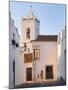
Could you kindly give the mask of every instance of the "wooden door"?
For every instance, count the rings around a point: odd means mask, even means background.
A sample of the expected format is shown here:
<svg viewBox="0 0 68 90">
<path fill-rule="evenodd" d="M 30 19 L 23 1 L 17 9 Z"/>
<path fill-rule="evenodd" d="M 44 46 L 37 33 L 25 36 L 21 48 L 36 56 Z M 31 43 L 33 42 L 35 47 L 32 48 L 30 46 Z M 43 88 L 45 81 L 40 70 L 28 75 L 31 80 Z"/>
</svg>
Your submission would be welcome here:
<svg viewBox="0 0 68 90">
<path fill-rule="evenodd" d="M 28 81 L 32 81 L 32 68 L 27 68 L 26 71 L 26 80 Z"/>
<path fill-rule="evenodd" d="M 53 79 L 53 66 L 46 66 L 46 79 Z"/>
</svg>

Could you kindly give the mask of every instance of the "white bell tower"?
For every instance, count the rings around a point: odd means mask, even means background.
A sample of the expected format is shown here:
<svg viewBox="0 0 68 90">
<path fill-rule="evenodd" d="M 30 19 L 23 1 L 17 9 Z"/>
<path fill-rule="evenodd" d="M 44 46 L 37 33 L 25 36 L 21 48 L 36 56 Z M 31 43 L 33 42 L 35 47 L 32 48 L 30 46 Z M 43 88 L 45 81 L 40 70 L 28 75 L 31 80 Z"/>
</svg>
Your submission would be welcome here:
<svg viewBox="0 0 68 90">
<path fill-rule="evenodd" d="M 34 68 L 33 64 L 34 66 L 33 59 L 33 47 L 31 41 L 31 40 L 35 40 L 39 34 L 39 26 L 40 22 L 39 21 L 34 14 L 32 10 L 32 6 L 30 6 L 30 9 L 28 11 L 27 16 L 22 18 L 22 47 L 24 47 L 24 50 L 22 56 L 23 60 L 25 60 L 25 58 L 23 57 L 27 57 L 24 55 L 27 55 L 29 59 L 29 54 L 30 55 L 30 59 L 29 60 L 30 60 L 32 61 L 26 64 L 26 62 L 24 66 L 26 68 L 30 66 L 32 69 L 32 81 L 35 75 L 34 74 L 34 70 L 33 66 Z M 26 73 L 24 73 L 24 76 L 26 76 Z M 28 59 L 26 59 L 27 62 L 28 60 Z M 25 80 L 26 82 L 26 79 Z"/>
<path fill-rule="evenodd" d="M 28 11 L 27 16 L 22 18 L 22 38 L 23 42 L 30 42 L 32 40 L 36 39 L 39 33 L 39 26 L 40 22 L 39 21 L 36 17 L 35 15 L 34 17 L 34 14 L 32 10 L 32 6 L 30 6 L 30 9 Z"/>
</svg>

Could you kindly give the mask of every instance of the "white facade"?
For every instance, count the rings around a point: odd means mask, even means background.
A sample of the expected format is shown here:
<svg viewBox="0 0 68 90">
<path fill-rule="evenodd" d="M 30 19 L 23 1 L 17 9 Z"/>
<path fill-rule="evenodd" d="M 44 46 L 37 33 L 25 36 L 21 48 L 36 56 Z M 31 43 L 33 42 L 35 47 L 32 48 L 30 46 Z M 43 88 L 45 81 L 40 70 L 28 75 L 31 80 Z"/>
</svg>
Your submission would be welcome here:
<svg viewBox="0 0 68 90">
<path fill-rule="evenodd" d="M 17 29 L 14 24 L 14 22 L 11 17 L 11 13 L 9 16 L 9 88 L 13 88 L 15 86 L 13 85 L 18 85 L 22 83 L 21 81 L 22 79 L 22 75 L 21 71 L 22 65 L 21 66 L 22 62 L 20 59 L 20 50 L 19 45 L 20 41 L 20 37 L 18 33 Z M 14 62 L 15 65 L 13 65 Z M 13 40 L 14 40 L 14 41 L 13 42 Z M 16 45 L 17 45 L 17 46 L 16 47 Z"/>
<path fill-rule="evenodd" d="M 19 85 L 23 83 L 29 82 L 48 81 L 52 81 L 56 80 L 61 77 L 65 80 L 65 55 L 64 55 L 66 51 L 66 39 L 65 32 L 64 30 L 63 35 L 64 36 L 60 35 L 59 34 L 58 41 L 60 37 L 60 43 L 57 42 L 57 35 L 51 35 L 53 36 L 49 35 L 48 36 L 46 35 L 39 35 L 40 22 L 34 15 L 31 9 L 30 9 L 27 15 L 27 16 L 22 18 L 22 22 L 21 26 L 22 30 L 22 47 L 16 47 L 16 44 L 12 45 L 12 40 L 16 40 L 15 41 L 19 46 L 20 40 L 20 38 L 17 30 L 15 26 L 14 27 L 14 23 L 10 15 L 9 22 L 9 37 L 10 35 L 9 40 L 9 87 L 12 88 L 15 86 L 13 85 Z M 15 62 L 15 69 L 12 67 L 14 67 L 13 62 Z M 38 54 L 37 51 L 36 52 L 34 51 L 38 49 Z M 37 60 L 35 57 L 35 53 L 36 53 L 36 54 Z M 29 60 L 28 62 L 28 58 L 30 58 Z M 28 54 L 30 55 L 25 55 Z M 63 36 L 63 40 L 62 38 Z M 43 76 L 42 74 L 43 72 Z"/>
<path fill-rule="evenodd" d="M 26 43 L 27 48 L 26 51 L 22 51 L 21 54 L 21 58 L 23 62 L 22 64 L 23 68 L 22 71 L 23 69 L 23 74 L 22 78 L 23 76 L 23 81 L 22 81 L 23 83 L 28 82 L 29 82 L 29 80 L 26 80 L 27 74 L 26 72 L 27 68 L 32 68 L 32 79 L 31 81 L 38 81 L 38 73 L 40 76 L 41 69 L 43 72 L 43 81 L 57 80 L 57 40 L 55 41 L 50 40 L 52 41 L 46 41 L 46 40 L 42 42 L 43 41 L 40 41 L 36 42 L 31 40 L 34 40 L 38 37 L 39 33 L 39 23 L 40 23 L 38 19 L 37 21 L 37 19 L 34 15 L 32 11 L 30 9 L 30 11 L 27 16 L 22 19 L 22 47 L 24 47 L 24 43 Z M 52 66 L 53 68 L 53 78 L 51 79 L 46 79 L 46 66 Z M 39 49 L 40 51 L 40 58 L 38 60 L 34 61 L 33 60 L 34 56 L 33 55 L 33 49 Z M 26 53 L 32 53 L 32 62 L 25 63 L 24 60 L 24 54 Z M 30 37 L 28 40 L 26 37 L 27 32 L 27 28 L 30 28 Z M 39 80 L 40 80 L 42 81 L 40 77 L 39 76 Z M 35 80 L 34 79 L 35 77 Z"/>
<path fill-rule="evenodd" d="M 40 51 L 40 56 L 39 60 L 35 61 L 36 63 L 35 62 L 36 66 L 35 64 L 36 69 L 35 67 L 36 76 L 36 80 L 38 80 L 37 77 L 38 73 L 42 72 L 40 71 L 43 70 L 43 76 L 44 74 L 43 79 L 43 81 L 56 80 L 57 80 L 57 42 L 55 41 L 56 42 L 52 41 L 47 41 L 41 42 L 43 41 L 39 42 L 35 42 L 31 43 L 33 44 L 33 49 L 39 49 Z M 46 67 L 47 66 L 53 66 L 53 79 L 46 79 L 46 69 L 45 71 Z"/>
<path fill-rule="evenodd" d="M 58 39 L 58 78 L 61 79 L 61 78 L 65 80 L 66 82 L 66 28 L 59 34 Z"/>
</svg>

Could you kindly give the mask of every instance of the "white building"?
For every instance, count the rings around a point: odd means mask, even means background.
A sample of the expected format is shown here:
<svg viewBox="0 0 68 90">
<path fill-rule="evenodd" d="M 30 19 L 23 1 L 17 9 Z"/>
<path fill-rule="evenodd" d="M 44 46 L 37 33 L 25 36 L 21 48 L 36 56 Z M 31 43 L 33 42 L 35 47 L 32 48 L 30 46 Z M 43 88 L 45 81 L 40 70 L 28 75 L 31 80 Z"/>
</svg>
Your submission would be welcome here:
<svg viewBox="0 0 68 90">
<path fill-rule="evenodd" d="M 64 79 L 62 80 L 66 81 L 66 26 L 64 30 L 63 29 L 61 33 L 59 33 L 58 40 L 58 78 L 60 79 Z"/>
<path fill-rule="evenodd" d="M 9 19 L 9 88 L 13 88 L 16 84 L 20 84 L 22 79 L 21 76 L 22 78 L 21 69 L 22 68 L 21 65 L 22 67 L 21 63 L 22 63 L 20 59 L 20 50 L 19 45 L 20 41 L 20 37 L 18 33 L 18 31 L 14 24 L 14 22 L 11 17 L 11 13 L 10 12 Z"/>
<path fill-rule="evenodd" d="M 35 16 L 32 11 L 32 10 L 31 8 L 28 12 L 28 15 L 27 16 L 22 18 L 22 42 L 21 57 L 23 69 L 22 67 L 23 74 L 22 77 L 22 80 L 23 78 L 22 83 L 28 82 L 39 81 L 52 81 L 57 80 L 57 35 L 41 35 L 39 34 L 40 22 Z"/>
<path fill-rule="evenodd" d="M 9 21 L 9 87 L 12 88 L 16 85 L 21 85 L 23 83 L 45 81 L 54 81 L 58 79 L 58 78 L 61 79 L 61 78 L 65 80 L 66 78 L 65 71 L 66 73 L 66 66 L 65 68 L 66 60 L 66 30 L 62 30 L 64 31 L 58 36 L 59 35 L 41 35 L 39 34 L 40 28 L 40 22 L 34 14 L 33 13 L 31 8 L 28 12 L 27 16 L 22 18 L 22 25 L 21 23 L 22 31 L 22 47 L 20 47 L 20 37 L 18 33 L 18 31 L 14 24 L 14 22 L 11 17 L 11 15 L 10 14 Z"/>
</svg>

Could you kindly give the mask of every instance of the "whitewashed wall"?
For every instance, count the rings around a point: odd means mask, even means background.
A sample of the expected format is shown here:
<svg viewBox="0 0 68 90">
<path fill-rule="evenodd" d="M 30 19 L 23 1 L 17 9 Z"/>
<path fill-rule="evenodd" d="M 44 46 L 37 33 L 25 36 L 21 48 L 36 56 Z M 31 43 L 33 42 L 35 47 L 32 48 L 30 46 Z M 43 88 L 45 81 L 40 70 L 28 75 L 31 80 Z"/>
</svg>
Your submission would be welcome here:
<svg viewBox="0 0 68 90">
<path fill-rule="evenodd" d="M 64 79 L 65 81 L 66 77 L 66 60 L 65 59 L 66 55 L 65 57 L 66 44 L 66 31 L 64 29 L 59 36 L 58 39 L 60 36 L 60 43 L 58 43 L 58 72 L 59 70 L 58 75 L 59 80 L 60 78 L 60 77 Z"/>
<path fill-rule="evenodd" d="M 38 73 L 42 72 L 40 71 L 43 70 L 44 78 L 43 80 L 47 80 L 45 78 L 45 72 L 46 74 L 45 70 L 45 66 L 49 65 L 53 65 L 53 72 L 54 78 L 49 80 L 57 80 L 57 42 L 51 42 L 53 41 L 49 42 L 50 41 L 46 42 L 48 41 L 44 42 L 34 42 L 32 43 L 33 49 L 40 49 L 40 59 L 35 62 L 35 74 L 36 80 L 38 80 L 37 77 Z M 32 67 L 33 70 L 33 63 L 24 63 L 24 57 L 23 59 L 22 57 L 23 63 L 23 75 L 24 79 L 23 77 L 23 82 L 26 82 L 26 68 L 28 67 Z M 23 55 L 21 56 L 23 57 Z M 33 77 L 32 78 L 33 80 Z"/>
<path fill-rule="evenodd" d="M 46 74 L 45 70 L 45 66 L 49 65 L 53 65 L 53 69 L 54 79 L 52 80 L 57 80 L 57 42 L 51 42 L 53 41 L 49 42 L 50 41 L 46 42 L 48 41 L 44 42 L 36 42 L 32 44 L 35 45 L 39 46 L 40 52 L 40 58 L 37 62 L 36 60 L 37 64 L 36 62 L 36 74 L 40 73 L 41 71 L 42 70 L 43 70 L 44 78 L 44 80 L 46 80 L 45 77 L 45 72 Z M 36 77 L 37 77 L 37 76 L 36 75 Z"/>
<path fill-rule="evenodd" d="M 13 49 L 12 42 L 13 36 L 13 32 L 15 28 L 14 27 L 14 23 L 12 19 L 11 18 L 10 16 L 9 19 L 9 87 L 12 88 L 13 88 L 13 61 L 15 58 L 15 49 Z"/>
<path fill-rule="evenodd" d="M 22 78 L 23 72 L 22 67 L 23 69 L 22 64 L 20 53 L 20 48 L 15 46 L 13 47 L 12 43 L 13 35 L 14 32 L 15 36 L 15 40 L 19 45 L 20 41 L 20 38 L 16 28 L 14 24 L 14 22 L 11 17 L 10 15 L 9 20 L 9 87 L 12 88 L 14 87 L 13 82 L 13 60 L 15 60 L 15 85 L 17 85 L 21 84 L 23 79 Z"/>
<path fill-rule="evenodd" d="M 19 48 L 16 49 L 15 60 L 15 85 L 19 85 L 22 84 L 23 80 L 23 68 L 24 68 L 22 64 L 23 62 L 23 60 L 21 58 L 21 53 Z"/>
</svg>

